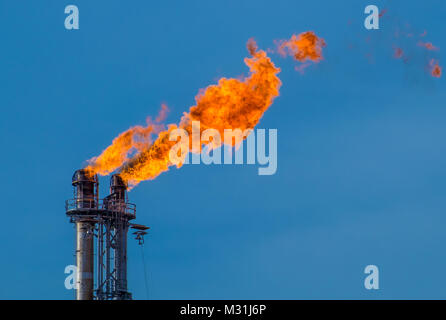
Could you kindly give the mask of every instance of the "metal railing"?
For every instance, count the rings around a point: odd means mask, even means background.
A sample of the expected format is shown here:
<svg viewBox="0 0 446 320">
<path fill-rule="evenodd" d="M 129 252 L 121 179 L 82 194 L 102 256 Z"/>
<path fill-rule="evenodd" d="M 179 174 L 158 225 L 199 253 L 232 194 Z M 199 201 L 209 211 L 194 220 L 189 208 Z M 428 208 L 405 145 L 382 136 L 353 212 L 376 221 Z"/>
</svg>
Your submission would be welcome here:
<svg viewBox="0 0 446 320">
<path fill-rule="evenodd" d="M 93 199 L 70 199 L 65 201 L 65 209 L 67 213 L 71 211 L 80 211 L 97 210 L 115 212 L 122 212 L 128 215 L 136 216 L 136 205 L 131 203 L 123 202 L 110 199 L 101 199 L 97 200 Z"/>
</svg>

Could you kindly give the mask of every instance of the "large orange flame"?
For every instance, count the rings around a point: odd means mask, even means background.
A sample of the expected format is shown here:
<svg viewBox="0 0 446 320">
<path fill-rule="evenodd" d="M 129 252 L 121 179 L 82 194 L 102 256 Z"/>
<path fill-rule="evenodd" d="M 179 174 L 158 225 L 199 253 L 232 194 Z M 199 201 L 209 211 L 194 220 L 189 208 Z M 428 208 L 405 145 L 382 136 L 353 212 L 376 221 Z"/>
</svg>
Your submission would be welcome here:
<svg viewBox="0 0 446 320">
<path fill-rule="evenodd" d="M 170 132 L 178 127 L 186 130 L 191 140 L 192 121 L 200 121 L 200 133 L 209 128 L 217 129 L 222 137 L 225 129 L 251 129 L 256 126 L 265 112 L 279 94 L 281 82 L 277 75 L 281 71 L 273 63 L 264 50 L 258 50 L 254 40 L 249 40 L 248 49 L 252 57 L 244 59 L 245 63 L 250 69 L 250 76 L 241 80 L 232 78 L 221 78 L 217 85 L 212 85 L 200 91 L 196 97 L 196 105 L 191 107 L 188 113 L 185 113 L 179 125 L 170 125 L 167 130 L 159 132 L 158 136 L 152 144 L 149 137 L 155 131 L 152 123 L 145 127 L 140 126 L 131 128 L 114 139 L 112 145 L 105 149 L 101 155 L 90 160 L 87 169 L 94 173 L 106 175 L 119 168 L 121 177 L 132 187 L 145 180 L 152 180 L 173 165 L 169 158 L 170 149 L 178 142 L 168 140 Z M 213 148 L 218 147 L 222 142 L 211 141 Z M 129 154 L 136 151 L 135 155 L 129 159 Z M 192 151 L 201 152 L 201 145 L 199 150 Z"/>
</svg>

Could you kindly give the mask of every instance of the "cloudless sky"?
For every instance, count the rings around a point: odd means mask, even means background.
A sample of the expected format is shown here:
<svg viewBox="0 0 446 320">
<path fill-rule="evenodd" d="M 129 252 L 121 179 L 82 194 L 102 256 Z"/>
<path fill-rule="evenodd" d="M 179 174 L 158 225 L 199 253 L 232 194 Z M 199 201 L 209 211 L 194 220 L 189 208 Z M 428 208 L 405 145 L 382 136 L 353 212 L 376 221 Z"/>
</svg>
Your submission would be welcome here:
<svg viewBox="0 0 446 320">
<path fill-rule="evenodd" d="M 303 75 L 294 70 L 295 62 L 271 53 L 274 63 L 281 68 L 281 92 L 257 127 L 278 129 L 278 170 L 274 176 L 257 176 L 257 165 L 222 166 L 190 165 L 164 173 L 154 181 L 143 182 L 128 195 L 137 206 L 137 222 L 151 227 L 144 249 L 149 288 L 146 292 L 141 247 L 129 239 L 128 284 L 135 299 L 307 299 L 446 298 L 444 271 L 446 267 L 446 165 L 446 103 L 445 78 L 431 78 L 425 64 L 432 55 L 444 66 L 446 4 L 443 0 L 417 1 L 156 1 L 23 1 L 0 0 L 0 108 L 2 230 L 0 234 L 1 299 L 72 299 L 75 293 L 64 288 L 64 267 L 74 263 L 74 228 L 64 213 L 64 200 L 72 197 L 71 175 L 90 158 L 97 155 L 121 132 L 133 125 L 144 124 L 146 116 L 155 116 L 164 101 L 171 110 L 166 122 L 175 124 L 193 103 L 197 91 L 224 77 L 238 77 L 249 72 L 242 59 L 247 56 L 246 41 L 253 36 L 261 49 L 272 48 L 274 39 L 287 39 L 294 33 L 313 30 L 325 40 L 324 61 L 306 69 Z M 370 3 L 387 10 L 380 21 L 380 29 L 368 31 L 363 27 L 364 7 Z M 393 37 L 397 27 L 426 36 L 440 51 L 428 52 L 416 45 L 416 40 Z M 380 269 L 380 290 L 370 292 L 364 288 L 364 268 L 371 263 Z M 80 7 L 80 30 L 64 29 L 64 7 L 70 3 Z M 394 45 L 401 45 L 411 57 L 408 63 L 392 58 Z M 101 196 L 107 195 L 108 177 L 101 178 Z"/>
</svg>

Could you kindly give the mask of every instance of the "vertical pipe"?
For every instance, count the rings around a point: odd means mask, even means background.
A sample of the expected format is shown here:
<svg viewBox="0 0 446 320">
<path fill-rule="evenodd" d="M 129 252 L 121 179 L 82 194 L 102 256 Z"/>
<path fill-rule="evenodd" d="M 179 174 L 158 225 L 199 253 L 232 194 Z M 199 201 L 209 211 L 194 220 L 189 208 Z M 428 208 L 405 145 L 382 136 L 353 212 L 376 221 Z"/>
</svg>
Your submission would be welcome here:
<svg viewBox="0 0 446 320">
<path fill-rule="evenodd" d="M 93 300 L 93 279 L 94 265 L 93 230 L 92 222 L 78 221 L 76 222 L 77 246 L 76 254 L 77 266 L 77 289 L 76 296 L 77 300 Z"/>
<path fill-rule="evenodd" d="M 122 279 L 121 275 L 122 269 L 122 237 L 121 226 L 122 220 L 121 222 L 121 217 L 118 216 L 117 222 L 115 228 L 116 243 L 115 252 L 115 259 L 114 264 L 115 262 L 116 278 L 116 289 L 117 293 L 121 292 L 123 290 L 122 285 Z"/>
<path fill-rule="evenodd" d="M 106 235 L 106 293 L 107 299 L 109 299 L 111 294 L 111 285 L 110 281 L 111 277 L 111 267 L 110 263 L 111 259 L 111 254 L 110 250 L 111 246 L 111 227 L 110 220 L 107 220 L 106 225 L 106 231 L 105 229 Z"/>
<path fill-rule="evenodd" d="M 122 266 L 122 283 L 123 289 L 126 293 L 128 289 L 127 286 L 127 229 L 128 231 L 127 225 L 127 221 L 124 221 L 124 224 L 122 230 L 123 237 L 122 242 L 123 242 L 122 261 L 123 259 Z"/>
<path fill-rule="evenodd" d="M 127 227 L 127 221 L 123 220 L 125 221 L 122 221 L 121 232 L 122 241 L 121 254 L 121 283 L 122 291 L 127 293 L 127 232 L 128 228 Z"/>
<path fill-rule="evenodd" d="M 114 299 L 129 299 L 130 295 L 127 291 L 127 242 L 128 220 L 126 216 L 127 185 L 118 174 L 111 175 L 110 184 L 110 197 L 112 204 L 112 209 L 114 212 L 115 245 L 114 250 L 115 255 L 114 266 L 116 279 L 115 280 L 115 286 Z"/>
<path fill-rule="evenodd" d="M 98 229 L 97 250 L 97 297 L 100 301 L 104 299 L 103 294 L 104 289 L 103 284 L 103 222 L 99 220 L 98 225 Z"/>
<path fill-rule="evenodd" d="M 121 217 L 119 217 L 119 222 L 116 227 L 116 246 L 115 251 L 116 255 L 115 260 L 116 280 L 117 287 L 116 289 L 120 294 L 124 295 L 127 291 L 127 254 L 126 250 L 127 246 L 127 232 L 126 221 Z M 119 297 L 124 299 L 124 296 Z"/>
</svg>

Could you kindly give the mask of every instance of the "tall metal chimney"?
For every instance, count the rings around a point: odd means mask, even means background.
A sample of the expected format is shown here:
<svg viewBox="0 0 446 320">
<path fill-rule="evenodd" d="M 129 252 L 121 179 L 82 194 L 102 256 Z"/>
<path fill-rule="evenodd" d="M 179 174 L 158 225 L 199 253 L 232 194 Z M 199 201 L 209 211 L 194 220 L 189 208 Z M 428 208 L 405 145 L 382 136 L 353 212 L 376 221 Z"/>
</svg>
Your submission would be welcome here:
<svg viewBox="0 0 446 320">
<path fill-rule="evenodd" d="M 112 174 L 110 181 L 110 195 L 104 199 L 104 207 L 112 213 L 113 217 L 111 227 L 113 231 L 112 239 L 112 243 L 114 251 L 114 276 L 111 280 L 113 285 L 112 286 L 114 290 L 113 299 L 131 299 L 131 295 L 127 290 L 127 236 L 129 225 L 129 220 L 135 219 L 130 210 L 128 209 L 132 209 L 127 202 L 127 186 L 120 176 L 117 174 Z"/>
<path fill-rule="evenodd" d="M 128 203 L 127 194 L 127 186 L 121 177 L 117 174 L 112 175 L 110 181 L 110 194 L 102 200 L 98 198 L 98 177 L 89 173 L 84 168 L 75 172 L 72 179 L 72 184 L 74 188 L 74 199 L 66 200 L 66 214 L 76 226 L 76 253 L 77 275 L 77 286 L 76 299 L 81 300 L 125 300 L 133 298 L 127 287 L 127 234 L 130 226 L 137 231 L 134 234 L 139 243 L 143 244 L 143 238 L 148 227 L 141 225 L 136 225 L 128 222 L 136 218 L 136 208 L 134 204 Z M 97 270 L 94 272 L 95 238 L 96 241 Z"/>
<path fill-rule="evenodd" d="M 72 219 L 76 226 L 76 253 L 77 275 L 77 287 L 76 296 L 77 300 L 93 300 L 94 272 L 94 220 L 91 219 L 98 204 L 98 180 L 96 175 L 91 176 L 83 169 L 75 172 L 72 178 L 72 184 L 74 187 L 75 210 L 79 213 L 77 215 L 73 215 Z"/>
</svg>

